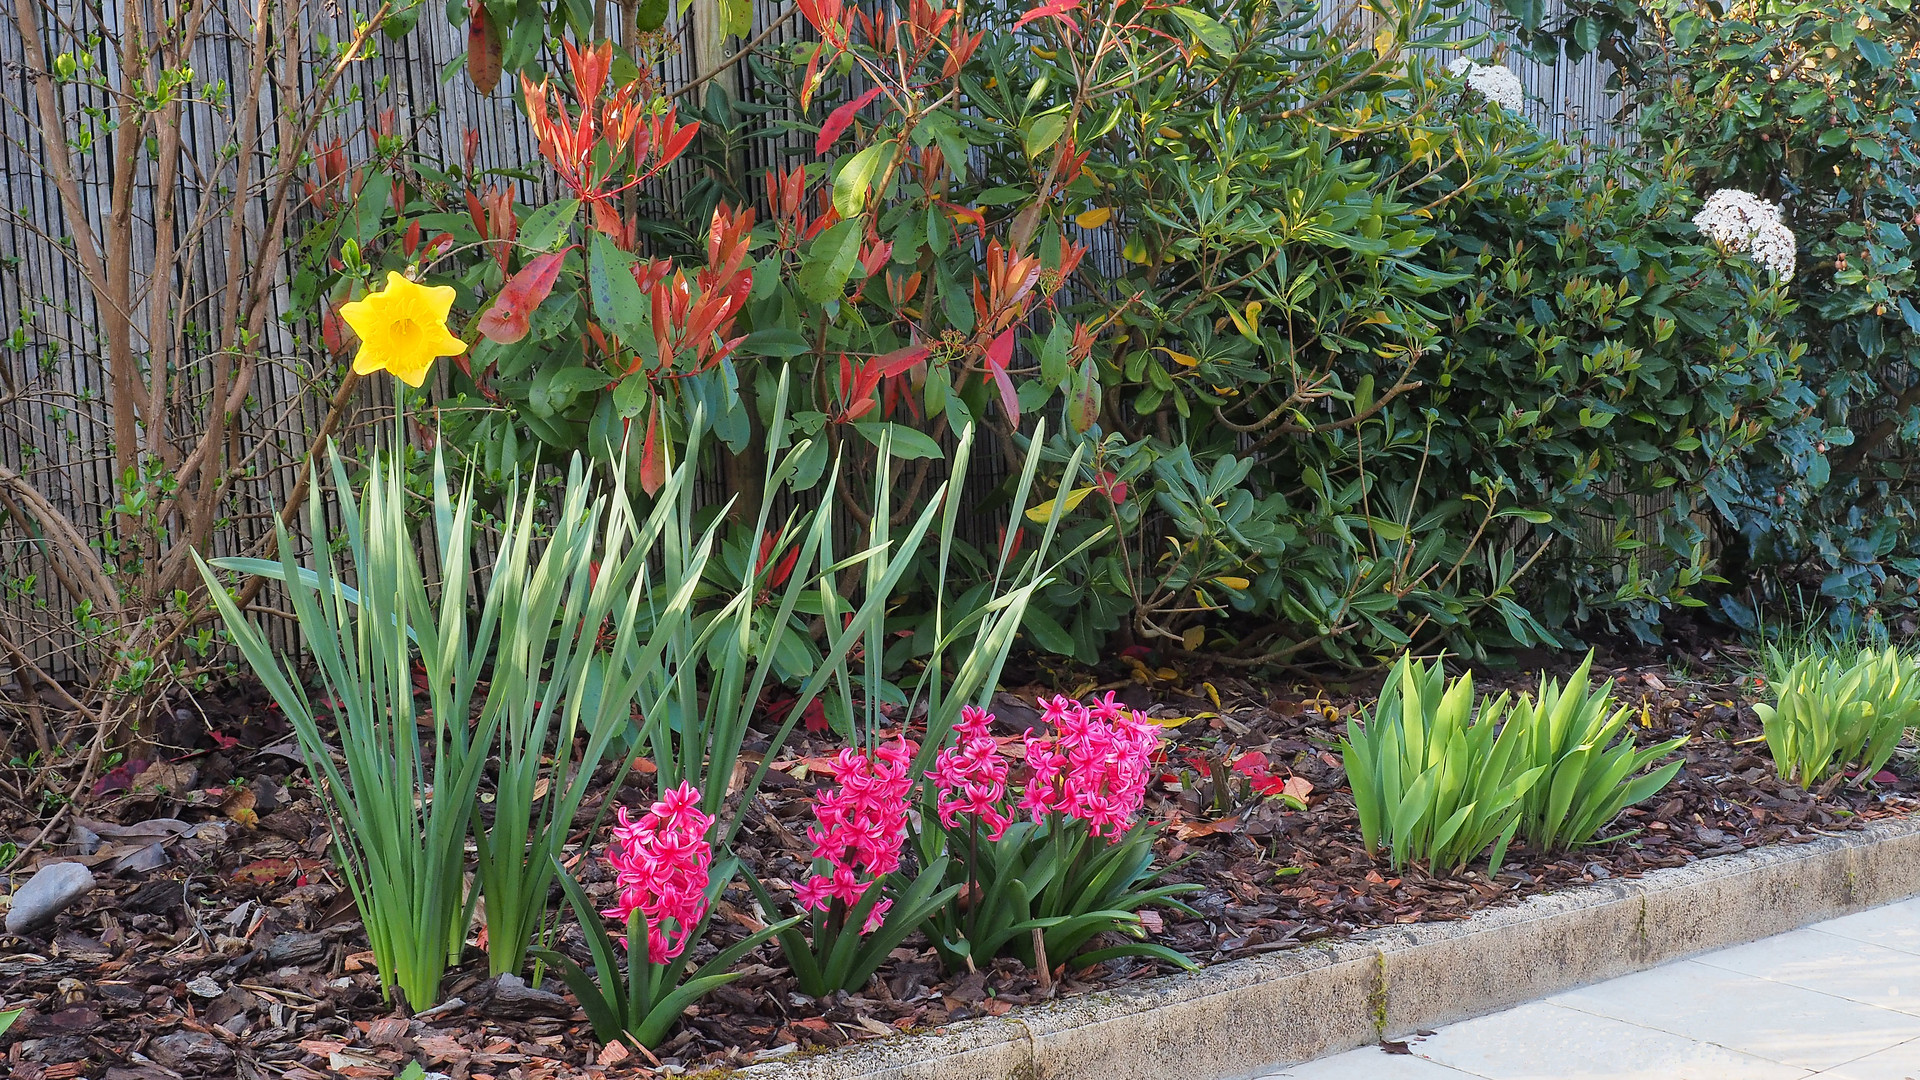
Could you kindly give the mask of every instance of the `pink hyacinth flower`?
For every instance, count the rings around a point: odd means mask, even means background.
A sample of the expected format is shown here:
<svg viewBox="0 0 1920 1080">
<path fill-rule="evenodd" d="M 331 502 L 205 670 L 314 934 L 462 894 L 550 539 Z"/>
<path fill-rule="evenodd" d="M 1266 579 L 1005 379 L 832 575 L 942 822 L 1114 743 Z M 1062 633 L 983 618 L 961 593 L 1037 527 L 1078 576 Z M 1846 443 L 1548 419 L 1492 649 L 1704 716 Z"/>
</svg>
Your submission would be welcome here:
<svg viewBox="0 0 1920 1080">
<path fill-rule="evenodd" d="M 692 932 L 706 914 L 712 850 L 705 836 L 715 820 L 700 809 L 699 792 L 685 782 L 661 795 L 645 815 L 635 819 L 621 806 L 606 856 L 615 873 L 619 892 L 617 904 L 601 913 L 625 925 L 636 910 L 643 914 L 647 925 L 649 959 L 656 964 L 669 962 L 682 953 Z"/>
<path fill-rule="evenodd" d="M 988 829 L 988 840 L 998 840 L 1012 821 L 1000 806 L 1005 795 L 1008 765 L 998 754 L 998 747 L 990 732 L 993 715 L 977 707 L 967 706 L 962 709 L 962 721 L 955 726 L 957 741 L 936 758 L 935 767 L 926 774 L 935 783 L 937 809 L 942 826 L 952 829 L 962 816 L 971 816 Z"/>
<path fill-rule="evenodd" d="M 858 904 L 881 879 L 899 869 L 913 784 L 911 769 L 914 746 L 902 737 L 866 752 L 847 747 L 836 756 L 832 768 L 834 783 L 816 794 L 812 804 L 816 821 L 807 831 L 815 859 L 826 862 L 829 872 L 812 876 L 795 889 L 795 903 L 804 910 L 826 910 L 835 900 L 850 908 Z M 870 914 L 867 924 L 878 926 Z M 874 905 L 883 911 L 885 900 Z"/>
</svg>

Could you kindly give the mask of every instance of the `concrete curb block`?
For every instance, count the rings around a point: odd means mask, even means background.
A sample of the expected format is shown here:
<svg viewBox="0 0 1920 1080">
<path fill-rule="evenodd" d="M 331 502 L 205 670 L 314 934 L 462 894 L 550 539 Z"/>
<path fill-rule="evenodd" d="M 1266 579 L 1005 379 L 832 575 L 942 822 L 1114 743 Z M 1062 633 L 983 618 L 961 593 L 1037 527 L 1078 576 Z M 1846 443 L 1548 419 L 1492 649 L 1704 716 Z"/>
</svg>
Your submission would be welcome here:
<svg viewBox="0 0 1920 1080">
<path fill-rule="evenodd" d="M 761 1063 L 734 1074 L 744 1080 L 1227 1080 L 1275 1063 L 1300 1062 L 1466 1018 L 1698 953 L 1743 943 L 1920 893 L 1920 817 L 1878 822 L 1862 830 L 1795 845 L 1777 845 L 1651 873 L 1641 878 L 1602 882 L 1482 912 L 1466 920 L 1373 930 L 1340 941 L 1218 965 L 1198 972 L 1016 1010 L 1006 1016 L 957 1023 L 928 1034 L 890 1038 L 820 1055 Z"/>
</svg>

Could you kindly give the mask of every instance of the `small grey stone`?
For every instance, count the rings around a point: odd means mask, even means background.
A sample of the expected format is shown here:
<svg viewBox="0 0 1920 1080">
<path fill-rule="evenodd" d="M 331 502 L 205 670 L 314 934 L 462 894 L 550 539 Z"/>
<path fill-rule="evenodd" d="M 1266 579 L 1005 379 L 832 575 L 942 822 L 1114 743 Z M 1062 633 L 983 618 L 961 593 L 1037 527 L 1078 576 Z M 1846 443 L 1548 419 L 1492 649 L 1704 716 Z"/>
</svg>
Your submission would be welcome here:
<svg viewBox="0 0 1920 1080">
<path fill-rule="evenodd" d="M 1728 845 L 1734 839 L 1723 831 L 1709 827 L 1699 827 L 1694 830 L 1695 837 L 1698 842 L 1709 847 L 1719 847 Z"/>
<path fill-rule="evenodd" d="M 212 1035 L 193 1031 L 177 1031 L 154 1040 L 148 1047 L 148 1053 L 154 1061 L 184 1076 L 207 1076 L 224 1069 L 232 1060 L 232 1051 Z"/>
<path fill-rule="evenodd" d="M 6 932 L 19 937 L 50 922 L 61 912 L 83 897 L 95 887 L 96 881 L 91 871 L 81 863 L 64 862 L 46 865 L 13 894 L 5 924 Z"/>
<path fill-rule="evenodd" d="M 189 992 L 198 997 L 206 999 L 217 999 L 225 993 L 225 988 L 218 982 L 209 976 L 203 974 L 186 983 Z"/>
<path fill-rule="evenodd" d="M 278 934 L 267 947 L 266 954 L 267 962 L 277 967 L 305 965 L 320 960 L 327 951 L 326 939 L 317 933 L 288 933 Z"/>
</svg>

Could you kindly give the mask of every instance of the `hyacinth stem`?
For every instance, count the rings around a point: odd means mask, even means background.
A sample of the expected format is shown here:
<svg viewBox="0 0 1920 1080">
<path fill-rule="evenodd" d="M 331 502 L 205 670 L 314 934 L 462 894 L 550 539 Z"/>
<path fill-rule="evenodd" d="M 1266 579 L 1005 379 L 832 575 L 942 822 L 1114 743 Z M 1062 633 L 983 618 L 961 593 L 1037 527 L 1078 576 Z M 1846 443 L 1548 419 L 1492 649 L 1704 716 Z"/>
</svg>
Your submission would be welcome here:
<svg viewBox="0 0 1920 1080">
<path fill-rule="evenodd" d="M 979 822 L 978 815 L 970 815 L 971 823 L 969 838 L 968 879 L 968 922 L 966 937 L 969 944 L 969 956 L 977 938 L 979 910 L 984 899 L 983 892 L 978 883 L 978 840 Z"/>
</svg>

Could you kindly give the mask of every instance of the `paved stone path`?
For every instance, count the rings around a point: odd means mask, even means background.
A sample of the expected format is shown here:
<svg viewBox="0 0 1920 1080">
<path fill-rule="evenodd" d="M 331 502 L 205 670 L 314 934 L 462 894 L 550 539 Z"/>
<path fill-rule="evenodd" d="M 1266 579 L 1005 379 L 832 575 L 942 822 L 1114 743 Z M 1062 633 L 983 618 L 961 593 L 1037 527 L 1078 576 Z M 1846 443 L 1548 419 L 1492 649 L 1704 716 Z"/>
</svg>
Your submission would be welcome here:
<svg viewBox="0 0 1920 1080">
<path fill-rule="evenodd" d="M 1411 1055 L 1388 1054 L 1376 1046 L 1255 1075 L 1276 1080 L 1553 1080 L 1603 1077 L 1612 1080 L 1786 1080 L 1814 1076 L 1836 1080 L 1920 1080 L 1920 897 L 1558 995 L 1408 1039 Z"/>
</svg>

